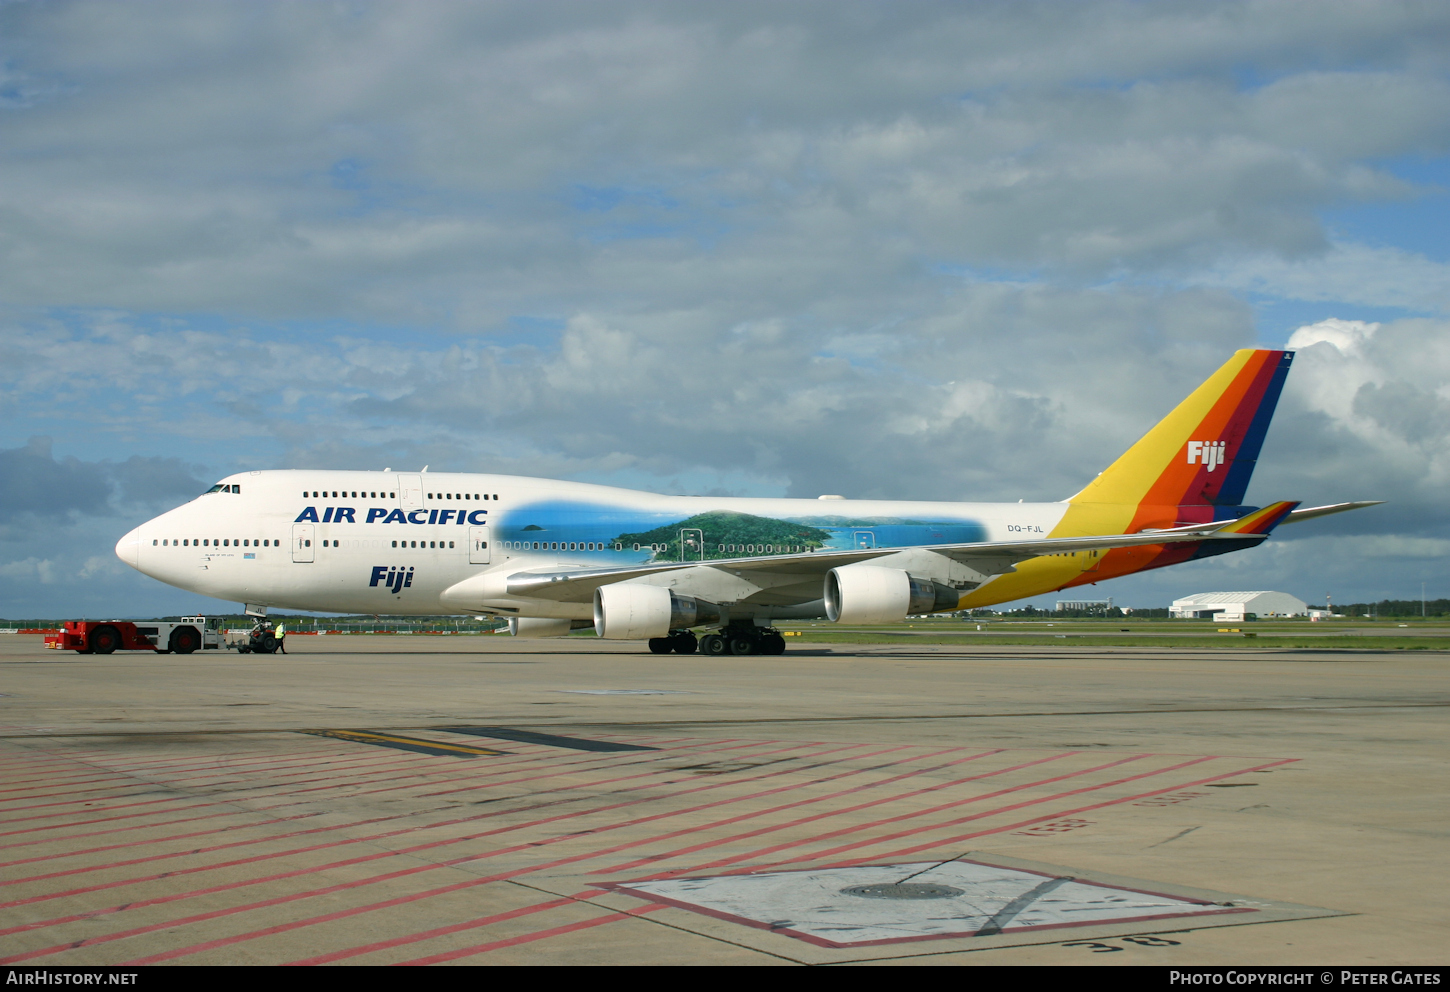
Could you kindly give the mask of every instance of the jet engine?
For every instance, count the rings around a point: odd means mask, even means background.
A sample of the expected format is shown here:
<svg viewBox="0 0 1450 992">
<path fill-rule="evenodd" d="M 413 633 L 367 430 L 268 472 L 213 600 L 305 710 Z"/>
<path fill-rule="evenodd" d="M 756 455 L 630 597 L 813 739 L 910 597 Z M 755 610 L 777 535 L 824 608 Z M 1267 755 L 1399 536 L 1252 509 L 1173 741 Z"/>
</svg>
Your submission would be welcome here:
<svg viewBox="0 0 1450 992">
<path fill-rule="evenodd" d="M 642 584 L 621 583 L 602 586 L 594 592 L 594 626 L 598 636 L 611 639 L 640 639 L 664 637 L 672 630 L 686 628 L 700 624 L 719 622 L 719 606 L 689 597 L 677 596 L 665 587 Z"/>
<path fill-rule="evenodd" d="M 859 623 L 887 623 L 900 621 L 910 614 L 927 613 L 956 608 L 960 595 L 957 590 L 933 580 L 910 575 L 906 571 L 864 564 L 853 564 L 835 568 L 828 572 L 824 584 L 824 599 L 828 618 L 834 622 Z"/>
<path fill-rule="evenodd" d="M 567 619 L 512 617 L 507 620 L 510 636 L 526 638 L 541 638 L 565 636 L 570 633 L 574 621 Z"/>
</svg>

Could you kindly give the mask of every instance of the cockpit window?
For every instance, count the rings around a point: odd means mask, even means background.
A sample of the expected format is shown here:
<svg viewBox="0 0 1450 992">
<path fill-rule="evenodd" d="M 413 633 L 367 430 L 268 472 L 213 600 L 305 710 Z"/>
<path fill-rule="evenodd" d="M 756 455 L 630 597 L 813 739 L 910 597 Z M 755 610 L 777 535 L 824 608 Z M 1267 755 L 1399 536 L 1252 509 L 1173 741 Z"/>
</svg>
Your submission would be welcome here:
<svg viewBox="0 0 1450 992">
<path fill-rule="evenodd" d="M 217 484 L 207 490 L 205 494 L 209 494 L 218 492 L 222 491 L 228 487 L 221 484 Z"/>
</svg>

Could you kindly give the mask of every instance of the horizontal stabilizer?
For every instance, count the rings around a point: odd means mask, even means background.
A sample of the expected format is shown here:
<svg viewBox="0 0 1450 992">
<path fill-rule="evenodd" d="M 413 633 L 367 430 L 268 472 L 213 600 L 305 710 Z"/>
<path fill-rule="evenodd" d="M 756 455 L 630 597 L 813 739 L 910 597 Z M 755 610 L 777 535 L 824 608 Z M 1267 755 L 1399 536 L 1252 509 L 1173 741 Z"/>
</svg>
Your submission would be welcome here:
<svg viewBox="0 0 1450 992">
<path fill-rule="evenodd" d="M 1288 524 L 1347 511 L 1382 504 L 1386 501 L 1355 501 L 1294 510 L 1281 522 Z"/>
<path fill-rule="evenodd" d="M 1279 501 L 1231 522 L 1215 532 L 1222 534 L 1266 535 L 1287 518 L 1298 505 L 1299 501 Z"/>
</svg>

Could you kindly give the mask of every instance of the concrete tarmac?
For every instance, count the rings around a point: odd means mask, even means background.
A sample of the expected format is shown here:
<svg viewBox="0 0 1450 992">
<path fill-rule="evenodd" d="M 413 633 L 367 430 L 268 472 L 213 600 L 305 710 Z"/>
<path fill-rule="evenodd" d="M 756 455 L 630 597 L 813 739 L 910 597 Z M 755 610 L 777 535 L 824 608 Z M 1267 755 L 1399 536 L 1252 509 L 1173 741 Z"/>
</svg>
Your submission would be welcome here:
<svg viewBox="0 0 1450 992">
<path fill-rule="evenodd" d="M 1450 653 L 1393 651 L 793 644 L 783 657 L 653 656 L 637 644 L 476 636 L 291 636 L 288 656 L 80 654 L 45 651 L 35 635 L 0 638 L 0 962 L 47 964 L 509 963 L 1444 964 L 1450 956 L 1450 897 L 1446 896 Z"/>
</svg>

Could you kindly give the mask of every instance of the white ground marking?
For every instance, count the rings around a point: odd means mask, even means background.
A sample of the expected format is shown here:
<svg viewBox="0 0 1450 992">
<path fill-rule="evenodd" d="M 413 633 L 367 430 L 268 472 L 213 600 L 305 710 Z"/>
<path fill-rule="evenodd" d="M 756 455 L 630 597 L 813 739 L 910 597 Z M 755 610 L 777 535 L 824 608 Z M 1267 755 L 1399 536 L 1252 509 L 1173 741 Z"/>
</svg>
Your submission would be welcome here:
<svg viewBox="0 0 1450 992">
<path fill-rule="evenodd" d="M 972 862 L 956 861 L 933 867 L 933 862 L 621 883 L 620 890 L 829 946 L 849 946 L 909 940 L 1009 933 L 1027 929 L 1062 927 L 1244 911 L 1245 909 Z M 862 886 L 887 886 L 909 877 L 913 886 L 948 886 L 962 892 L 934 898 L 882 898 L 850 894 L 846 890 Z"/>
</svg>

